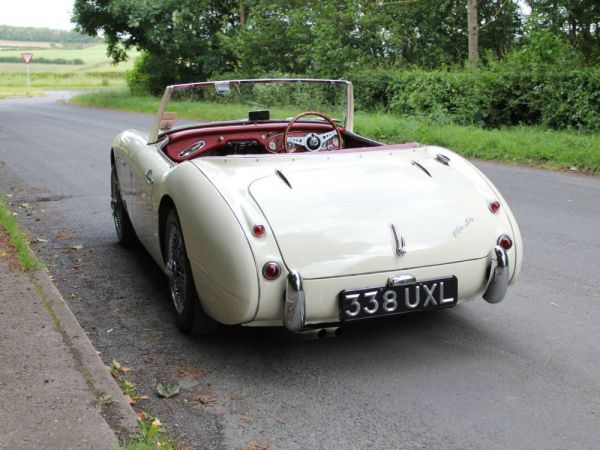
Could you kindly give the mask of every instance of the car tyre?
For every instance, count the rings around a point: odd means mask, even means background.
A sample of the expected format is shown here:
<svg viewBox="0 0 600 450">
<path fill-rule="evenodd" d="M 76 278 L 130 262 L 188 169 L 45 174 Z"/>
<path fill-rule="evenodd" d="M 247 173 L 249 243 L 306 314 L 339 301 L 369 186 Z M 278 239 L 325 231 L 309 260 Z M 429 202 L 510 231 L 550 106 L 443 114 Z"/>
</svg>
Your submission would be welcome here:
<svg viewBox="0 0 600 450">
<path fill-rule="evenodd" d="M 118 241 L 122 246 L 129 247 L 134 246 L 139 243 L 127 211 L 121 197 L 121 193 L 115 167 L 113 164 L 111 171 L 111 205 L 113 213 L 113 217 Z"/>
<path fill-rule="evenodd" d="M 176 323 L 179 329 L 186 334 L 205 334 L 216 330 L 219 324 L 208 316 L 204 311 L 197 295 L 190 264 L 187 254 L 179 219 L 175 210 L 171 210 L 166 220 L 164 230 L 164 253 L 166 261 L 166 270 L 169 281 L 171 303 Z"/>
</svg>

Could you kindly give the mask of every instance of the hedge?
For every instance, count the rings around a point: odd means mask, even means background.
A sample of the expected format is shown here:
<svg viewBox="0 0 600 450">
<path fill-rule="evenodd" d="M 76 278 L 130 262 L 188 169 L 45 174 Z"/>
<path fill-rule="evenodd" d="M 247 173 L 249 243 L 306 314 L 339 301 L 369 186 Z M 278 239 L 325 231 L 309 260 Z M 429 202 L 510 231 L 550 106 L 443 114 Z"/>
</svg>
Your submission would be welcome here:
<svg viewBox="0 0 600 450">
<path fill-rule="evenodd" d="M 588 131 L 600 131 L 600 68 L 588 68 L 565 71 L 554 70 L 504 71 L 495 71 L 483 69 L 475 71 L 424 71 L 420 70 L 388 71 L 381 69 L 365 70 L 345 75 L 355 83 L 356 108 L 368 111 L 379 110 L 394 114 L 426 117 L 442 123 L 473 124 L 490 128 L 518 125 L 542 125 L 556 129 L 578 129 Z"/>
<path fill-rule="evenodd" d="M 45 64 L 68 65 L 84 65 L 85 63 L 82 59 L 78 58 L 73 59 L 57 58 L 52 58 L 38 57 L 33 60 L 34 63 L 39 64 Z M 0 63 L 22 63 L 24 59 L 20 56 L 0 56 Z"/>
</svg>

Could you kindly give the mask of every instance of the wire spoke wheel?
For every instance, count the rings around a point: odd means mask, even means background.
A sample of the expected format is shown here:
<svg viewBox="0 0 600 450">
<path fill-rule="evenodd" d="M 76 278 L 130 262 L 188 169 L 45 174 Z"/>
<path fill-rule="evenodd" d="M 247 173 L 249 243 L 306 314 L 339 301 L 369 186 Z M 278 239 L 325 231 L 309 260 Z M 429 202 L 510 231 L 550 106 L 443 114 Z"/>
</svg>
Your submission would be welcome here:
<svg viewBox="0 0 600 450">
<path fill-rule="evenodd" d="M 127 211 L 126 206 L 123 201 L 119 182 L 116 169 L 113 164 L 111 171 L 111 206 L 114 223 L 118 241 L 122 245 L 128 247 L 136 245 L 138 241 Z"/>
<path fill-rule="evenodd" d="M 114 222 L 116 231 L 118 236 L 122 236 L 123 232 L 123 206 L 120 194 L 120 190 L 114 169 L 113 170 L 111 180 L 111 204 Z"/>
<path fill-rule="evenodd" d="M 173 208 L 168 214 L 164 228 L 163 253 L 166 261 L 165 270 L 168 280 L 173 311 L 176 323 L 180 330 L 187 334 L 201 334 L 213 331 L 217 328 L 218 324 L 205 313 L 197 295 L 192 272 L 185 245 L 184 235 L 176 212 Z"/>
<path fill-rule="evenodd" d="M 175 308 L 178 313 L 182 314 L 186 306 L 187 284 L 187 276 L 185 268 L 186 258 L 183 241 L 180 230 L 175 224 L 171 224 L 168 230 L 167 251 L 167 259 L 168 269 L 171 274 L 169 281 L 172 301 Z"/>
</svg>

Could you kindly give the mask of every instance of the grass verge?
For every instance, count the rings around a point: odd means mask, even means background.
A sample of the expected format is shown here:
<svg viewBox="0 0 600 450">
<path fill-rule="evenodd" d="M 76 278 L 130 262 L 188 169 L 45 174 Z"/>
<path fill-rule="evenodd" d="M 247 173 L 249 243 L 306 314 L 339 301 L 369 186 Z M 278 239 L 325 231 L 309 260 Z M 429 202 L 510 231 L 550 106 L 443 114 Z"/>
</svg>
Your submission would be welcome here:
<svg viewBox="0 0 600 450">
<path fill-rule="evenodd" d="M 0 195 L 0 226 L 8 233 L 11 244 L 15 247 L 18 259 L 23 269 L 28 270 L 42 267 L 42 265 L 29 248 L 28 241 L 25 234 L 20 230 L 15 215 L 7 209 L 3 198 Z"/>
<path fill-rule="evenodd" d="M 78 89 L 121 88 L 125 86 L 124 78 L 122 73 L 112 72 L 67 72 L 63 73 L 43 72 L 31 74 L 31 88 L 28 89 L 26 75 L 23 73 L 2 73 L 0 70 L 0 98 L 15 97 L 26 97 L 31 96 L 44 95 L 44 90 L 51 89 Z"/>
<path fill-rule="evenodd" d="M 580 133 L 575 131 L 561 131 L 549 130 L 539 127 L 517 127 L 487 130 L 472 126 L 463 126 L 433 123 L 429 121 L 411 117 L 398 117 L 381 113 L 357 112 L 355 120 L 355 131 L 359 134 L 387 143 L 397 143 L 415 141 L 425 144 L 438 145 L 451 149 L 465 156 L 554 169 L 570 169 L 576 166 L 579 171 L 598 174 L 600 170 L 600 135 Z M 72 99 L 72 103 L 98 107 L 153 113 L 157 111 L 160 99 L 152 96 L 135 97 L 124 91 L 108 91 L 83 94 Z M 228 105 L 199 103 L 191 103 L 172 104 L 169 110 L 178 112 L 180 117 L 200 119 L 223 120 L 234 119 L 247 116 L 247 109 Z"/>
</svg>

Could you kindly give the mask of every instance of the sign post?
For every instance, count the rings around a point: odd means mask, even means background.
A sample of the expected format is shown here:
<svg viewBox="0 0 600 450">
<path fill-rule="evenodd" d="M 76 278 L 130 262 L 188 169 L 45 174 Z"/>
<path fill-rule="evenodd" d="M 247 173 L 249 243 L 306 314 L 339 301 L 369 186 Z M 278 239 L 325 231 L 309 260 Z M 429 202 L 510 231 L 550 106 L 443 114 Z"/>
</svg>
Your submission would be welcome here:
<svg viewBox="0 0 600 450">
<path fill-rule="evenodd" d="M 24 52 L 26 53 L 21 53 L 21 55 L 26 64 L 26 68 L 27 80 L 28 89 L 30 89 L 30 69 L 29 64 L 32 58 L 33 54 L 29 52 Z"/>
</svg>

